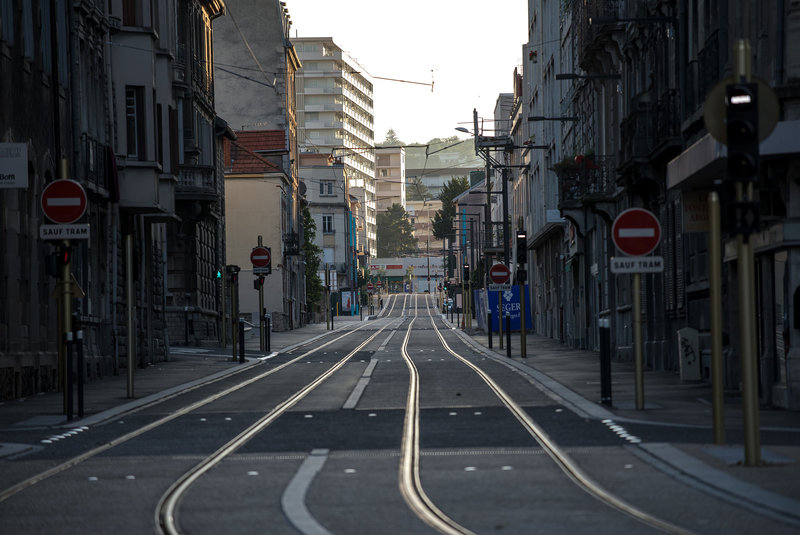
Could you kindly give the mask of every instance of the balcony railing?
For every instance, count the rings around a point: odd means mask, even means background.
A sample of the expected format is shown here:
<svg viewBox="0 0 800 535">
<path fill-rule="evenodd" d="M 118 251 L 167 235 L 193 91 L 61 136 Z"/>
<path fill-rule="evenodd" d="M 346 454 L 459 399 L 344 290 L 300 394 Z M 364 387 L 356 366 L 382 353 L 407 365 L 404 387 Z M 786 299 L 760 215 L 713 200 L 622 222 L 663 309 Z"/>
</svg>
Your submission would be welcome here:
<svg viewBox="0 0 800 535">
<path fill-rule="evenodd" d="M 652 103 L 643 98 L 634 98 L 632 103 L 634 110 L 621 122 L 621 140 L 620 161 L 623 165 L 634 160 L 647 158 L 655 142 L 654 137 L 655 116 Z"/>
<path fill-rule="evenodd" d="M 284 247 L 284 255 L 297 255 L 301 254 L 301 251 L 299 235 L 297 232 L 290 232 L 283 235 Z"/>
<path fill-rule="evenodd" d="M 578 157 L 572 162 L 558 164 L 554 169 L 559 179 L 559 209 L 569 208 L 584 204 L 591 204 L 612 199 L 616 190 L 616 159 L 612 156 L 588 156 L 586 157 Z"/>
<path fill-rule="evenodd" d="M 179 170 L 178 185 L 176 192 L 177 199 L 186 200 L 208 200 L 213 201 L 217 199 L 218 195 L 216 179 L 213 167 L 201 166 L 188 166 L 182 165 Z"/>
<path fill-rule="evenodd" d="M 595 0 L 590 2 L 572 2 L 573 8 L 573 23 L 576 28 L 579 57 L 579 63 L 581 67 L 588 71 L 596 52 L 604 47 L 603 36 L 611 29 L 618 28 L 618 25 L 606 21 L 616 20 L 619 16 L 620 0 Z"/>
</svg>

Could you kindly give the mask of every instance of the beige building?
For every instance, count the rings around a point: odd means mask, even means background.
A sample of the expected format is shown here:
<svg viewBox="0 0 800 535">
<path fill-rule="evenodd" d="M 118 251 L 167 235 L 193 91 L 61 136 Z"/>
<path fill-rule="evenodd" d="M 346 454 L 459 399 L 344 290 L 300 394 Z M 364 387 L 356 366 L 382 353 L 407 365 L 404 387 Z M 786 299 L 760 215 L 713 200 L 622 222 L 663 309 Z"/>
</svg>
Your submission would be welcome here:
<svg viewBox="0 0 800 535">
<path fill-rule="evenodd" d="M 376 148 L 376 208 L 378 212 L 383 212 L 396 203 L 402 205 L 406 210 L 406 185 L 405 162 L 405 147 L 400 147 Z"/>
<path fill-rule="evenodd" d="M 442 205 L 440 200 L 430 200 L 426 201 L 406 201 L 406 210 L 409 214 L 409 218 L 414 227 L 414 235 L 418 240 L 419 256 L 435 256 L 442 257 L 443 241 L 434 237 L 433 232 L 433 219 L 437 211 L 441 210 Z"/>
</svg>

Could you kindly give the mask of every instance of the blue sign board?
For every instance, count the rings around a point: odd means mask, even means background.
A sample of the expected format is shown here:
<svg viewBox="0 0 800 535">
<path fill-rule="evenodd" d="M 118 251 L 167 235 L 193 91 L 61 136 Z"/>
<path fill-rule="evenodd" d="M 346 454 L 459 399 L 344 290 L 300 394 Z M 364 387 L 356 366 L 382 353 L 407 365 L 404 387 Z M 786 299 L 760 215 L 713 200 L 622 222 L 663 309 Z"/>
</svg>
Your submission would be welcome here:
<svg viewBox="0 0 800 535">
<path fill-rule="evenodd" d="M 499 332 L 498 323 L 498 299 L 502 299 L 503 318 L 506 314 L 510 314 L 511 324 L 511 330 L 519 331 L 521 326 L 520 288 L 519 285 L 512 285 L 510 290 L 500 291 L 489 291 L 489 305 L 492 316 L 492 332 Z M 530 300 L 528 296 L 528 286 L 526 284 L 525 298 L 526 324 L 527 330 L 532 328 Z M 505 322 L 503 326 L 505 331 Z"/>
</svg>

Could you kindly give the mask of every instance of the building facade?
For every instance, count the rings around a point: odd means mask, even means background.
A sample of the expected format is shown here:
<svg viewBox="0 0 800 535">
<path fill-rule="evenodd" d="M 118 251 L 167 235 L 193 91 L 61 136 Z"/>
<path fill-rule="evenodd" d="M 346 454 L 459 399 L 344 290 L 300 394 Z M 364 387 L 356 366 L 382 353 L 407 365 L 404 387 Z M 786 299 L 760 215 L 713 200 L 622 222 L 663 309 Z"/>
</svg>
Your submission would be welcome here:
<svg viewBox="0 0 800 535">
<path fill-rule="evenodd" d="M 303 67 L 297 72 L 296 93 L 298 124 L 298 142 L 302 151 L 328 154 L 341 159 L 349 184 L 350 193 L 360 199 L 363 215 L 360 225 L 362 229 L 363 242 L 359 243 L 362 256 L 375 256 L 377 252 L 376 237 L 376 202 L 377 198 L 375 173 L 373 82 L 363 67 L 329 37 L 296 37 L 292 39 Z"/>
<path fill-rule="evenodd" d="M 791 3 L 688 1 L 629 2 L 617 0 L 559 3 L 529 0 L 530 40 L 525 46 L 521 122 L 533 127 L 526 132 L 522 124 L 512 132 L 516 145 L 526 137 L 542 148 L 531 150 L 530 168 L 514 177 L 515 196 L 530 199 L 513 203 L 529 223 L 528 238 L 531 290 L 536 330 L 577 347 L 598 348 L 598 320 L 610 319 L 612 344 L 618 359 L 633 358 L 632 275 L 610 273 L 610 257 L 621 255 L 612 242 L 611 225 L 618 214 L 630 207 L 647 208 L 659 218 L 663 237 L 655 253 L 663 258 L 664 272 L 642 276 L 641 294 L 645 366 L 679 371 L 681 355 L 677 331 L 688 328 L 698 332 L 701 379 L 708 379 L 710 371 L 709 254 L 706 201 L 715 179 L 725 177 L 726 148 L 711 136 L 703 120 L 704 101 L 712 88 L 733 73 L 733 48 L 737 39 L 750 40 L 752 73 L 763 79 L 778 95 L 780 118 L 773 134 L 762 142 L 758 192 L 761 225 L 751 237 L 756 257 L 756 310 L 748 311 L 757 317 L 760 402 L 793 409 L 800 408 L 798 294 L 800 266 L 793 242 L 799 148 L 787 142 L 800 134 L 798 83 L 800 49 L 793 44 L 800 29 L 797 6 Z M 735 235 L 726 232 L 723 263 L 725 389 L 739 390 L 741 350 L 739 335 L 738 261 Z M 524 162 L 524 150 L 516 149 L 514 157 Z M 551 212 L 555 205 L 564 221 Z M 552 310 L 549 303 L 557 303 L 561 310 Z"/>
<path fill-rule="evenodd" d="M 406 160 L 404 147 L 377 147 L 376 152 L 376 210 L 380 212 L 385 211 L 394 204 L 400 204 L 406 210 Z"/>
<path fill-rule="evenodd" d="M 133 1 L 21 2 L 10 0 L 2 4 L 1 62 L 3 90 L 2 141 L 27 147 L 27 186 L 16 191 L 2 189 L 2 232 L 8 258 L 20 258 L 20 262 L 2 262 L 3 283 L 0 287 L 1 328 L 0 345 L 3 399 L 64 387 L 64 348 L 59 342 L 63 330 L 82 328 L 88 379 L 116 372 L 126 366 L 143 366 L 167 358 L 170 345 L 170 307 L 184 300 L 187 286 L 198 291 L 191 298 L 205 309 L 195 341 L 216 339 L 214 328 L 218 311 L 215 288 L 200 276 L 218 263 L 213 253 L 220 251 L 219 217 L 201 232 L 203 248 L 191 250 L 198 258 L 188 259 L 175 228 L 185 228 L 196 207 L 214 206 L 201 214 L 222 211 L 218 185 L 215 190 L 215 137 L 221 132 L 213 110 L 213 76 L 210 43 L 212 21 L 221 15 L 225 6 L 218 0 L 179 0 L 154 4 Z M 89 238 L 62 243 L 39 239 L 39 226 L 47 223 L 38 203 L 45 185 L 58 178 L 70 178 L 82 185 L 87 197 L 87 211 L 79 223 L 89 225 Z M 47 266 L 68 252 L 70 274 L 75 278 L 68 314 L 59 322 L 59 310 L 51 296 L 56 281 L 48 276 Z"/>
</svg>

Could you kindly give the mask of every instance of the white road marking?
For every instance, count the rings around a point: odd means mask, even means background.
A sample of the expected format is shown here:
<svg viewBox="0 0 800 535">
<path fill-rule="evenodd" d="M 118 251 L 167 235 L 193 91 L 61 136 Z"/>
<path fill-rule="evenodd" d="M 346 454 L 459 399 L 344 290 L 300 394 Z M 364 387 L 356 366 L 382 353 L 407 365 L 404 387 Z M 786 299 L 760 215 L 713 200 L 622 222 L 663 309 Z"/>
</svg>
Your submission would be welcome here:
<svg viewBox="0 0 800 535">
<path fill-rule="evenodd" d="M 297 530 L 304 535 L 333 535 L 312 516 L 305 503 L 306 494 L 316 476 L 321 470 L 327 459 L 329 453 L 329 449 L 314 449 L 301 465 L 297 472 L 288 485 L 283 494 L 281 502 L 283 510 L 288 519 Z"/>
</svg>

